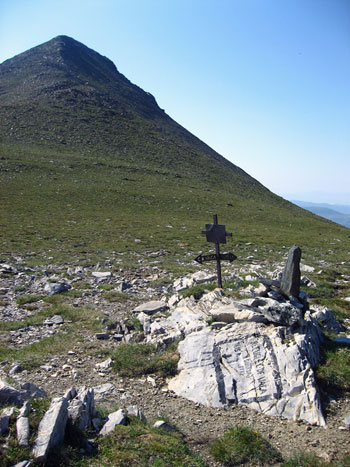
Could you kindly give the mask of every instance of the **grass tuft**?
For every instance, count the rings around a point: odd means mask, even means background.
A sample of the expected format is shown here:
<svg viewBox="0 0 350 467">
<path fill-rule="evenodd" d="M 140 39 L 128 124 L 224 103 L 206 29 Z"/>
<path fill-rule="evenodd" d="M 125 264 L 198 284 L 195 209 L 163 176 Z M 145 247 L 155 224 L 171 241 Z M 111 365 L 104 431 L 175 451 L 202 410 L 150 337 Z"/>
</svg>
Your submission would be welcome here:
<svg viewBox="0 0 350 467">
<path fill-rule="evenodd" d="M 111 357 L 114 363 L 113 367 L 115 371 L 122 376 L 134 377 L 149 374 L 159 374 L 164 377 L 175 375 L 177 370 L 178 355 L 173 348 L 168 349 L 162 352 L 157 352 L 155 347 L 150 344 L 142 344 L 130 343 L 130 344 L 121 344 L 115 351 L 111 353 Z"/>
<path fill-rule="evenodd" d="M 250 428 L 243 426 L 235 426 L 227 431 L 223 436 L 212 443 L 209 448 L 210 453 L 216 461 L 221 462 L 228 466 L 234 466 L 246 462 L 250 462 L 256 465 L 270 465 L 281 460 L 280 454 L 258 433 Z"/>
</svg>

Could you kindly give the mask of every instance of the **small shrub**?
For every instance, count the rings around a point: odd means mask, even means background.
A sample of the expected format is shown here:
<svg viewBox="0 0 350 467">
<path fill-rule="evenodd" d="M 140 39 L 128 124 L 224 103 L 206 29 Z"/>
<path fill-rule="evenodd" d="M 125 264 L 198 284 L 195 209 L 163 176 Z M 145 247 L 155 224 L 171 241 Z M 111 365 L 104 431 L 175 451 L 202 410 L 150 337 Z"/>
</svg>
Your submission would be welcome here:
<svg viewBox="0 0 350 467">
<path fill-rule="evenodd" d="M 280 460 L 281 456 L 261 435 L 249 428 L 244 426 L 237 426 L 230 429 L 220 438 L 216 440 L 210 445 L 209 450 L 214 459 L 228 466 L 232 466 L 246 462 L 250 462 L 261 465 L 265 464 L 269 465 Z"/>
</svg>

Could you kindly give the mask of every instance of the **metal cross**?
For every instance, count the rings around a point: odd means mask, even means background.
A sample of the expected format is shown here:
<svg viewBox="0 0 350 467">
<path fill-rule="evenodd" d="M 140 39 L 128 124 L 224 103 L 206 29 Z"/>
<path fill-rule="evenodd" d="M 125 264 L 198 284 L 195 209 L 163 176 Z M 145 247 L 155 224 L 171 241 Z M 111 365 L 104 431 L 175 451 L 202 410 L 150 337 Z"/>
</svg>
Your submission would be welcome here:
<svg viewBox="0 0 350 467">
<path fill-rule="evenodd" d="M 218 286 L 222 288 L 221 261 L 222 259 L 229 260 L 230 262 L 236 259 L 235 255 L 231 253 L 225 254 L 220 254 L 220 243 L 226 244 L 226 237 L 228 236 L 232 237 L 232 233 L 225 232 L 225 225 L 218 224 L 217 214 L 213 214 L 213 224 L 206 224 L 206 230 L 201 233 L 205 234 L 208 242 L 212 242 L 215 243 L 216 251 L 216 255 L 208 255 L 204 256 L 200 255 L 195 258 L 197 262 L 201 263 L 205 261 L 216 259 L 217 265 Z"/>
</svg>

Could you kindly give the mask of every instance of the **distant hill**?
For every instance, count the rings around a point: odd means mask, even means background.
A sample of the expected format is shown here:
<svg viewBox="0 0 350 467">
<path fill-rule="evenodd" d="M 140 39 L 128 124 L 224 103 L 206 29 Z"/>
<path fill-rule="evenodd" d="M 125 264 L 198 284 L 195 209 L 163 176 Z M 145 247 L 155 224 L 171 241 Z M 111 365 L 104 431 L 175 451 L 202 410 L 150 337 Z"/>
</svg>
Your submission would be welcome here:
<svg viewBox="0 0 350 467">
<path fill-rule="evenodd" d="M 316 214 L 346 227 L 350 228 L 350 206 L 346 205 L 333 205 L 325 203 L 313 203 L 305 201 L 300 201 L 294 200 L 293 203 Z"/>
<path fill-rule="evenodd" d="M 209 248 L 200 233 L 206 222 L 211 222 L 213 212 L 233 233 L 233 238 L 238 249 L 250 243 L 260 255 L 271 255 L 273 250 L 295 243 L 309 248 L 326 249 L 333 238 L 347 235 L 344 229 L 317 217 L 272 193 L 258 181 L 205 144 L 168 116 L 158 105 L 154 97 L 129 81 L 110 60 L 68 36 L 59 36 L 45 43 L 3 62 L 0 66 L 0 175 L 2 202 L 0 237 L 2 251 L 31 253 L 53 259 L 90 257 L 96 253 L 165 251 L 171 261 L 184 256 L 184 251 Z"/>
</svg>

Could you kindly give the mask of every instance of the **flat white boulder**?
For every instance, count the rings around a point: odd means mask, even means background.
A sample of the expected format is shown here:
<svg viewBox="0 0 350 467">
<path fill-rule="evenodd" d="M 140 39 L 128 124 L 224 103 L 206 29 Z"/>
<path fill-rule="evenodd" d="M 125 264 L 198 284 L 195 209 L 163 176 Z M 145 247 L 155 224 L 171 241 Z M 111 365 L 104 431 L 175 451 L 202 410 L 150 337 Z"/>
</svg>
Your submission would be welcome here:
<svg viewBox="0 0 350 467">
<path fill-rule="evenodd" d="M 106 279 L 111 277 L 112 275 L 112 273 L 110 272 L 104 272 L 94 271 L 93 273 L 92 271 L 92 276 L 98 279 Z"/>
<path fill-rule="evenodd" d="M 168 309 L 168 306 L 165 302 L 161 301 L 151 301 L 140 305 L 133 310 L 133 313 L 140 313 L 142 312 L 148 315 L 151 315 L 164 310 Z"/>
<path fill-rule="evenodd" d="M 241 404 L 269 415 L 274 415 L 301 421 L 315 425 L 326 426 L 321 410 L 320 400 L 316 387 L 312 364 L 319 363 L 319 333 L 312 328 L 318 324 L 312 320 L 302 329 L 292 334 L 286 327 L 268 326 L 260 323 L 250 322 L 234 323 L 226 326 L 218 332 L 208 327 L 188 335 L 179 345 L 180 360 L 178 364 L 179 374 L 170 381 L 168 387 L 178 395 L 207 406 L 218 407 L 233 404 Z"/>
<path fill-rule="evenodd" d="M 104 436 L 110 433 L 118 425 L 124 425 L 126 424 L 127 416 L 125 409 L 121 409 L 108 415 L 106 423 L 103 426 L 99 434 L 102 436 Z"/>
</svg>

